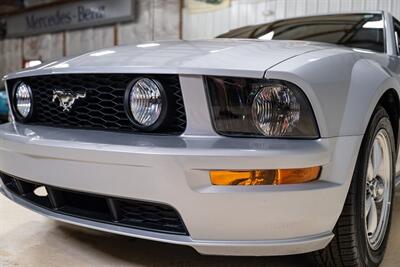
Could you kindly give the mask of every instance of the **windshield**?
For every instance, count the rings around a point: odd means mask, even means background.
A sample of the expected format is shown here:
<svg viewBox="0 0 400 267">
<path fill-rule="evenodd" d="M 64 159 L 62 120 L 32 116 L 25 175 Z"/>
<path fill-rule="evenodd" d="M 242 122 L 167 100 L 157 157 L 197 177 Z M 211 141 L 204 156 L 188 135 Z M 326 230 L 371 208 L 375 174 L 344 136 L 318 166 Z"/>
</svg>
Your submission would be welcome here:
<svg viewBox="0 0 400 267">
<path fill-rule="evenodd" d="M 381 14 L 341 14 L 339 15 L 329 15 L 297 18 L 291 19 L 281 20 L 274 22 L 265 24 L 249 26 L 233 30 L 219 36 L 217 38 L 244 38 L 268 40 L 302 40 L 322 42 L 335 44 L 358 48 L 368 49 L 379 52 L 385 52 L 384 46 L 383 21 Z"/>
</svg>

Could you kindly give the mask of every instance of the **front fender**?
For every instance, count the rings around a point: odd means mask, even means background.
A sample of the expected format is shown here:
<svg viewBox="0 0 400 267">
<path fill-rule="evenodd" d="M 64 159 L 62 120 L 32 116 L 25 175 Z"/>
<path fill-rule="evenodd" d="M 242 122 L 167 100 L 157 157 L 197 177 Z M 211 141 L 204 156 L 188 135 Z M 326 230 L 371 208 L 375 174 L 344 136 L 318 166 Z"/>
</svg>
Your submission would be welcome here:
<svg viewBox="0 0 400 267">
<path fill-rule="evenodd" d="M 364 135 L 372 114 L 381 96 L 389 89 L 394 89 L 399 93 L 400 85 L 394 75 L 385 65 L 390 60 L 388 56 L 357 53 L 351 50 L 335 49 L 327 49 L 305 54 L 288 60 L 266 71 L 265 77 L 271 79 L 280 79 L 290 81 L 301 87 L 309 99 L 315 114 L 322 138 L 328 137 Z"/>
<path fill-rule="evenodd" d="M 364 135 L 372 114 L 381 96 L 389 89 L 394 89 L 399 93 L 399 85 L 391 66 L 397 67 L 388 56 L 375 54 L 365 55 L 361 53 L 338 48 L 317 51 L 301 55 L 286 61 L 267 70 L 264 78 L 271 79 L 280 79 L 289 81 L 299 86 L 308 97 L 314 111 L 322 139 L 340 136 L 345 139 L 350 138 L 354 141 L 353 145 L 342 143 L 337 143 L 330 156 L 330 166 L 323 166 L 329 174 L 330 179 L 345 185 L 345 190 L 342 195 L 338 195 L 338 200 L 343 206 L 352 178 L 357 159 Z"/>
</svg>

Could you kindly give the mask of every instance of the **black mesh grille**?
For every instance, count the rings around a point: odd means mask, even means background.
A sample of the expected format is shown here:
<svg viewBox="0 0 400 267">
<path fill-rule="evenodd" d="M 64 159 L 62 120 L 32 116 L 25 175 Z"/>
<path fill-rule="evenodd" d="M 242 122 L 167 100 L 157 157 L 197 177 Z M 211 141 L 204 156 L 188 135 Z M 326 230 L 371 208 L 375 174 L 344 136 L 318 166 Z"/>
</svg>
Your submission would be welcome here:
<svg viewBox="0 0 400 267">
<path fill-rule="evenodd" d="M 120 218 L 120 222 L 125 224 L 132 225 L 142 225 L 144 224 L 151 228 L 160 230 L 164 229 L 168 229 L 173 232 L 186 232 L 179 216 L 177 216 L 177 212 L 172 208 L 168 206 L 164 205 L 156 205 L 148 203 L 139 202 L 131 201 L 124 201 L 122 200 L 117 202 Z"/>
<path fill-rule="evenodd" d="M 50 186 L 27 181 L 0 172 L 0 177 L 7 188 L 24 199 L 34 204 L 53 211 L 54 212 L 82 218 L 112 224 L 139 229 L 151 231 L 182 235 L 188 235 L 186 228 L 178 212 L 173 208 L 165 204 L 118 198 L 92 194 L 76 191 L 67 190 Z M 33 191 L 40 186 L 44 186 L 48 192 L 48 196 L 37 196 Z"/>
<path fill-rule="evenodd" d="M 22 81 L 31 87 L 34 99 L 34 107 L 31 119 L 25 123 L 49 126 L 73 128 L 107 130 L 134 132 L 140 132 L 130 121 L 124 109 L 124 96 L 127 86 L 135 79 L 144 75 L 126 74 L 63 74 L 61 75 L 56 75 L 34 76 L 8 81 L 8 88 L 11 90 L 17 82 Z M 179 79 L 178 75 L 153 75 L 148 77 L 156 79 L 162 84 L 165 89 L 168 100 L 168 112 L 166 120 L 161 127 L 154 131 L 153 133 L 178 135 L 184 132 L 186 125 L 186 119 Z M 76 93 L 81 92 L 86 92 L 86 97 L 77 100 L 69 112 L 64 112 L 57 101 L 52 103 L 53 93 L 55 89 L 69 91 Z"/>
</svg>

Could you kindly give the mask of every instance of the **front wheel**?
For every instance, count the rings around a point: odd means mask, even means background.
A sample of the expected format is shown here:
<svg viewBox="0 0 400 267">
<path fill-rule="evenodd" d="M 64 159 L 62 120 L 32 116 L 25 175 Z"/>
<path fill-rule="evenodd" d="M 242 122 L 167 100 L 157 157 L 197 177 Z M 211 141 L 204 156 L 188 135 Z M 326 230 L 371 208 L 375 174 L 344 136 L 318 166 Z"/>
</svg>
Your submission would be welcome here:
<svg viewBox="0 0 400 267">
<path fill-rule="evenodd" d="M 364 267 L 379 266 L 383 258 L 389 234 L 394 190 L 395 160 L 396 160 L 394 134 L 388 115 L 384 108 L 378 106 L 375 111 L 367 129 L 358 157 L 349 192 L 347 196 L 343 210 L 334 229 L 335 236 L 331 242 L 325 249 L 313 253 L 312 257 L 317 266 L 355 266 Z"/>
</svg>

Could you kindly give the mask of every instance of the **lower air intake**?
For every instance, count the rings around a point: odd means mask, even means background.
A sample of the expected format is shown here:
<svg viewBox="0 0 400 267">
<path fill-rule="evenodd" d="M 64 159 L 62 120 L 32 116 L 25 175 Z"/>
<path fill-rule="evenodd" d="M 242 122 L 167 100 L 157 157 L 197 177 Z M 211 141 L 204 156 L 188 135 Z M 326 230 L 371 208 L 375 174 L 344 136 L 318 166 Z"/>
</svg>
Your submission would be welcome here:
<svg viewBox="0 0 400 267">
<path fill-rule="evenodd" d="M 164 204 L 112 197 L 62 189 L 55 187 L 31 182 L 8 175 L 0 173 L 0 176 L 7 189 L 18 195 L 22 198 L 36 205 L 54 212 L 90 220 L 144 230 L 179 235 L 189 235 L 183 222 L 180 216 L 176 210 L 170 206 Z M 38 195 L 35 191 L 36 188 L 44 189 L 40 187 L 44 187 L 46 193 Z"/>
</svg>

